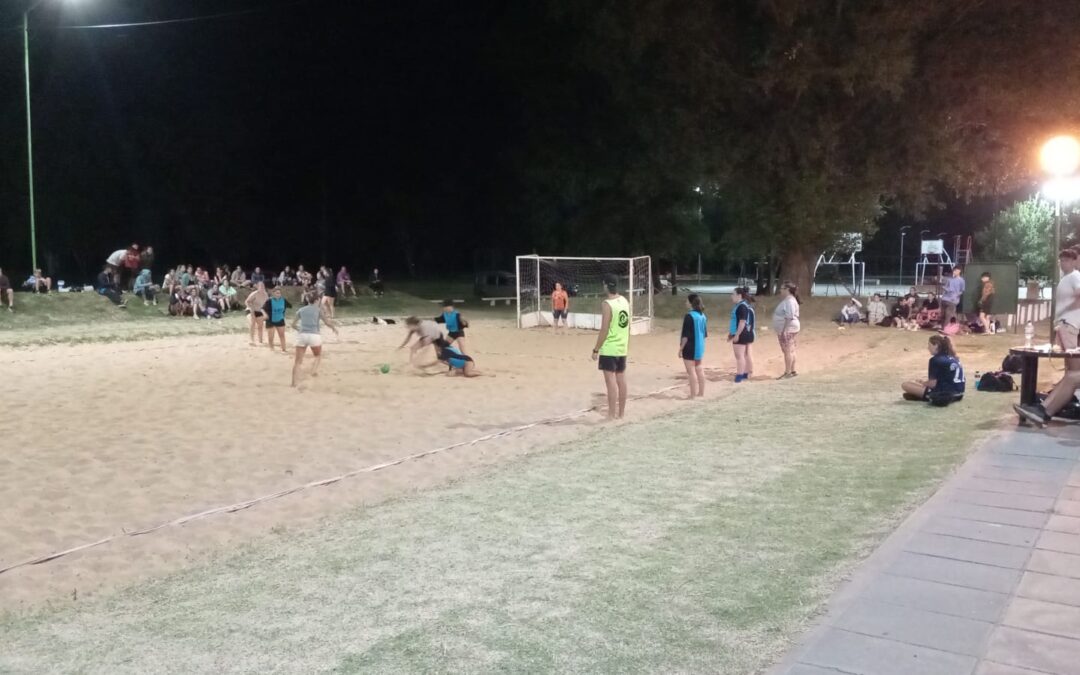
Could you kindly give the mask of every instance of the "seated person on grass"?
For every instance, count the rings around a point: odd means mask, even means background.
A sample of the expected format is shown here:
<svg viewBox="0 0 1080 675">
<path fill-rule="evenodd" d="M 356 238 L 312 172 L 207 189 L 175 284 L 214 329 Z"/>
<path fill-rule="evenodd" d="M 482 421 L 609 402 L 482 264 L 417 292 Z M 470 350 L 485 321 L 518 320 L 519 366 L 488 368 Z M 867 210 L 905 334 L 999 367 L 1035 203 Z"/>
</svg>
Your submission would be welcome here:
<svg viewBox="0 0 1080 675">
<path fill-rule="evenodd" d="M 3 274 L 2 269 L 0 269 L 0 304 L 6 299 L 8 312 L 13 312 L 13 303 L 14 293 L 7 276 Z"/>
<path fill-rule="evenodd" d="M 860 322 L 862 318 L 860 310 L 863 304 L 853 297 L 842 307 L 839 318 L 839 323 L 842 325 L 852 324 Z"/>
<path fill-rule="evenodd" d="M 452 376 L 460 374 L 466 377 L 475 377 L 481 374 L 476 370 L 474 361 L 469 356 L 464 354 L 460 349 L 451 345 L 444 338 L 439 338 L 433 343 L 438 353 L 438 361 L 443 364 L 448 366 L 447 376 Z"/>
<path fill-rule="evenodd" d="M 157 304 L 156 295 L 158 288 L 153 282 L 150 269 L 144 268 L 135 279 L 133 289 L 134 294 L 144 300 L 144 305 Z"/>
<path fill-rule="evenodd" d="M 928 328 L 940 323 L 940 303 L 934 293 L 930 293 L 928 297 L 922 304 L 916 316 L 915 320 L 920 328 Z"/>
<path fill-rule="evenodd" d="M 924 381 L 907 381 L 902 383 L 903 399 L 913 401 L 924 401 L 936 406 L 945 406 L 962 399 L 965 389 L 965 379 L 964 372 L 949 337 L 942 335 L 932 335 L 928 341 L 928 349 L 931 355 L 928 367 L 928 379 Z"/>
<path fill-rule="evenodd" d="M 34 270 L 34 273 L 24 282 L 23 287 L 29 289 L 34 293 L 42 293 L 47 294 L 51 289 L 52 283 L 52 279 L 43 275 L 42 270 L 39 268 Z"/>
<path fill-rule="evenodd" d="M 875 293 L 871 299 L 867 306 L 868 325 L 881 326 L 886 324 L 882 323 L 890 316 L 886 305 L 882 300 L 880 294 Z"/>
<path fill-rule="evenodd" d="M 112 270 L 111 266 L 106 265 L 96 278 L 95 289 L 99 294 L 104 296 L 110 300 L 113 304 L 121 308 L 126 308 L 126 301 L 123 300 L 122 295 L 115 277 L 117 273 Z"/>
</svg>

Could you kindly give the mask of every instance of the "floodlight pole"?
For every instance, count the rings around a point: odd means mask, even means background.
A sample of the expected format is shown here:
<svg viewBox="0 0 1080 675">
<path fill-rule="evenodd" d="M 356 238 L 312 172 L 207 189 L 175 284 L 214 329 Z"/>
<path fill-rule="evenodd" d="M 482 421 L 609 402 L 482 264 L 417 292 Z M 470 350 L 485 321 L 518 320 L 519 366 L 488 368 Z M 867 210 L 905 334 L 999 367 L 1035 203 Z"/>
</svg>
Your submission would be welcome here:
<svg viewBox="0 0 1080 675">
<path fill-rule="evenodd" d="M 37 270 L 37 257 L 33 163 L 30 82 L 29 42 L 28 19 L 29 14 L 39 3 L 35 3 L 23 12 L 22 26 L 24 53 L 25 99 L 26 107 L 28 175 L 28 188 L 30 227 L 30 235 L 32 270 Z"/>
<path fill-rule="evenodd" d="M 1052 261 L 1051 305 L 1049 314 L 1050 332 L 1049 342 L 1052 348 L 1055 341 L 1055 322 L 1057 287 L 1060 281 L 1060 272 L 1059 259 L 1061 239 L 1062 202 L 1059 194 L 1055 201 L 1054 241 L 1053 239 Z"/>
</svg>

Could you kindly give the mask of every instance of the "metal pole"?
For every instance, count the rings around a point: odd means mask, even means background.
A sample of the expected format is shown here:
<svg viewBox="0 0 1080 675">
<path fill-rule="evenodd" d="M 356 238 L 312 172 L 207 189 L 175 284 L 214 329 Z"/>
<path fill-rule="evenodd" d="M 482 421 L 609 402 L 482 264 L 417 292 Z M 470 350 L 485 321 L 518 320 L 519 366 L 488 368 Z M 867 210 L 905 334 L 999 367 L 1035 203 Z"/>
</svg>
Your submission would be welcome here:
<svg viewBox="0 0 1080 675">
<path fill-rule="evenodd" d="M 37 261 L 36 230 L 34 192 L 34 184 L 31 113 L 29 43 L 28 22 L 29 8 L 23 14 L 24 62 L 26 110 L 28 171 L 30 230 L 32 269 L 36 270 L 38 266 Z"/>
<path fill-rule="evenodd" d="M 1058 256 L 1060 252 L 1061 230 L 1061 221 L 1062 211 L 1060 198 L 1055 200 L 1056 210 L 1054 228 L 1054 238 L 1052 254 L 1052 270 L 1051 303 L 1049 315 L 1050 321 L 1050 326 L 1049 331 L 1050 335 L 1049 342 L 1052 348 L 1055 341 L 1054 326 L 1056 307 L 1056 297 L 1057 287 L 1060 280 L 1060 268 L 1058 264 Z"/>
<path fill-rule="evenodd" d="M 900 256 L 899 265 L 899 285 L 902 286 L 903 284 L 903 260 L 904 244 L 906 232 L 901 232 Z"/>
</svg>

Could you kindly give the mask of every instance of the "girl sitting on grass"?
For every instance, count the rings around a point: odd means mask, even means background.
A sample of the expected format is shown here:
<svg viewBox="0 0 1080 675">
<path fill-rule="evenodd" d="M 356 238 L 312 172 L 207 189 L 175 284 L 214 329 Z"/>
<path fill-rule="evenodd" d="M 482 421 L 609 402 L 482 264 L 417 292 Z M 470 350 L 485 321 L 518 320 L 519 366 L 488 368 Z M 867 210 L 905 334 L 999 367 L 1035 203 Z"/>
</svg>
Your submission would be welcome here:
<svg viewBox="0 0 1080 675">
<path fill-rule="evenodd" d="M 928 341 L 928 349 L 931 355 L 928 368 L 928 379 L 922 382 L 916 381 L 902 382 L 903 398 L 910 401 L 925 401 L 937 406 L 945 406 L 962 399 L 965 389 L 965 379 L 964 372 L 949 337 L 942 335 L 932 335 Z"/>
</svg>

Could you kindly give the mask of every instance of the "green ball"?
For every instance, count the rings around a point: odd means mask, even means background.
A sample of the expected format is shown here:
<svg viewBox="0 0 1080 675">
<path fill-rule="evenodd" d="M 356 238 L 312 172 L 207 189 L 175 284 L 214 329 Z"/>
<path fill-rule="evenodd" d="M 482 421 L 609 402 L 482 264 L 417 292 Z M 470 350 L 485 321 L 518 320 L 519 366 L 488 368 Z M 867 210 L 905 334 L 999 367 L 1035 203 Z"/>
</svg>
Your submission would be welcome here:
<svg viewBox="0 0 1080 675">
<path fill-rule="evenodd" d="M 385 363 L 380 366 L 380 372 L 384 374 L 386 374 L 390 372 L 390 365 Z"/>
</svg>

